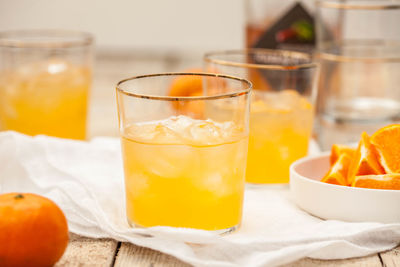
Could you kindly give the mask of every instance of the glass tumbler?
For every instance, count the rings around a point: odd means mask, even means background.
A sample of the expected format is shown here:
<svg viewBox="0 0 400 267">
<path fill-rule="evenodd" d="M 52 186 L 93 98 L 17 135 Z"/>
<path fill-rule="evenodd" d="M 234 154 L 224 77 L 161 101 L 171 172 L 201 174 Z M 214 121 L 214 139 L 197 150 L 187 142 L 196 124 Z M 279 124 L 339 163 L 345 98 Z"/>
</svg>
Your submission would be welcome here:
<svg viewBox="0 0 400 267">
<path fill-rule="evenodd" d="M 316 57 L 320 63 L 321 68 L 319 88 L 317 126 L 317 139 L 323 149 L 329 149 L 333 143 L 347 144 L 358 141 L 363 131 L 371 134 L 385 125 L 400 122 L 400 24 L 400 1 L 376 0 L 354 0 L 344 1 L 326 0 L 317 2 L 316 26 L 317 34 L 317 50 Z"/>
<path fill-rule="evenodd" d="M 183 227 L 208 230 L 220 233 L 228 232 L 237 228 L 241 222 L 248 140 L 249 102 L 251 83 L 246 80 L 223 75 L 192 73 L 165 73 L 139 76 L 120 81 L 117 86 L 117 99 L 125 178 L 127 219 L 130 225 L 140 227 L 163 226 Z M 182 90 L 182 84 L 201 84 L 196 96 L 186 96 Z M 218 111 L 220 106 L 230 107 L 224 118 L 219 117 Z"/>
<path fill-rule="evenodd" d="M 253 85 L 253 91 L 251 103 L 249 146 L 246 175 L 246 182 L 257 184 L 284 184 L 289 182 L 289 167 L 292 162 L 306 155 L 308 151 L 308 146 L 313 126 L 314 102 L 316 94 L 317 66 L 308 54 L 304 53 L 279 50 L 257 49 L 244 50 L 213 52 L 206 54 L 204 58 L 205 70 L 210 72 L 223 73 L 245 78 L 251 81 Z M 224 116 L 227 108 L 221 108 L 219 115 Z"/>
<path fill-rule="evenodd" d="M 64 138 L 85 139 L 86 135 L 87 107 L 89 89 L 91 82 L 92 43 L 94 39 L 90 34 L 86 33 L 63 30 L 20 30 L 20 31 L 0 32 L 0 130 L 14 130 L 30 135 L 42 134 Z"/>
</svg>

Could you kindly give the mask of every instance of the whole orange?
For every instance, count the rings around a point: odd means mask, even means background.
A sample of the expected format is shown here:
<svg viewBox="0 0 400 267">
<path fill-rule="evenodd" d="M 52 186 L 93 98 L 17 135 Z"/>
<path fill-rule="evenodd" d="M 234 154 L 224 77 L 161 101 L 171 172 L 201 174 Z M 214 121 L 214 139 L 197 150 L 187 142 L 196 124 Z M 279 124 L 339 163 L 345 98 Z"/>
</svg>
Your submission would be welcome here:
<svg viewBox="0 0 400 267">
<path fill-rule="evenodd" d="M 203 77 L 194 75 L 183 75 L 174 79 L 171 84 L 169 90 L 169 95 L 179 97 L 194 97 L 203 95 Z M 201 118 L 203 114 L 203 101 L 175 101 L 171 103 L 173 107 L 177 112 L 177 114 L 183 114 L 191 116 L 195 118 Z M 192 69 L 188 69 L 184 72 L 193 73 L 199 73 L 203 70 L 199 68 L 194 68 Z"/>
<path fill-rule="evenodd" d="M 52 201 L 44 197 L 35 194 L 27 193 L 8 193 L 0 195 L 0 266 L 4 267 L 25 266 L 35 267 L 38 266 L 44 267 L 53 265 L 61 258 L 68 244 L 68 228 L 66 219 L 60 208 Z"/>
<path fill-rule="evenodd" d="M 202 76 L 188 75 L 181 75 L 183 76 L 179 76 L 173 80 L 171 85 L 170 86 L 169 91 L 169 95 L 172 96 L 182 97 L 185 96 L 196 96 L 201 95 L 203 90 L 203 86 L 202 82 L 203 78 Z M 190 73 L 199 73 L 203 72 L 201 68 L 191 68 L 186 70 L 185 71 L 185 72 Z"/>
</svg>

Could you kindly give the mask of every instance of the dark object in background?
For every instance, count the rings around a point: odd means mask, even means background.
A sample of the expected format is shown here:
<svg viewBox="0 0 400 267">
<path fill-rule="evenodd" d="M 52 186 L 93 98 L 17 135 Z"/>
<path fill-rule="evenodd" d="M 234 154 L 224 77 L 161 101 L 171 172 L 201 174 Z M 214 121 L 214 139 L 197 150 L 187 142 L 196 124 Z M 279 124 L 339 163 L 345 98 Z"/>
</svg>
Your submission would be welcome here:
<svg viewBox="0 0 400 267">
<path fill-rule="evenodd" d="M 263 2 L 255 0 L 249 0 L 247 3 L 247 19 L 248 23 L 246 31 L 247 48 L 259 48 L 276 49 L 296 51 L 311 53 L 314 51 L 316 41 L 315 36 L 314 18 L 304 6 L 304 3 L 300 1 L 276 1 L 268 6 Z M 305 75 L 296 75 L 299 73 L 294 71 L 287 84 L 287 88 L 277 88 L 282 85 L 282 79 L 288 79 L 288 72 L 257 70 L 259 77 L 265 80 L 264 82 L 277 90 L 304 88 L 302 77 Z M 297 65 L 302 63 L 300 58 L 294 62 L 283 62 L 281 57 L 265 59 L 261 58 L 251 57 L 248 63 L 265 64 L 272 64 L 276 61 L 276 65 Z M 269 22 L 267 16 L 271 17 L 271 10 L 275 9 L 277 13 L 273 19 Z M 250 16 L 257 16 L 261 17 L 265 15 L 265 19 L 257 21 Z M 283 8 L 283 12 L 278 11 Z"/>
</svg>

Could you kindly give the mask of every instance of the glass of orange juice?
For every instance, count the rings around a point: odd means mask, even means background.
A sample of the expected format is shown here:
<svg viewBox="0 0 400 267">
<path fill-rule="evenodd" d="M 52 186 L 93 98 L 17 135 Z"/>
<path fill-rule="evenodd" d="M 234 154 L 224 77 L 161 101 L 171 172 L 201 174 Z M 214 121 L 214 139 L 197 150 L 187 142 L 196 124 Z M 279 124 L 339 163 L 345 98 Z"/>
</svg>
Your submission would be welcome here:
<svg viewBox="0 0 400 267">
<path fill-rule="evenodd" d="M 206 71 L 228 74 L 246 78 L 253 83 L 253 93 L 251 101 L 249 145 L 246 175 L 246 182 L 257 184 L 284 184 L 289 182 L 289 167 L 292 162 L 306 155 L 313 126 L 314 102 L 316 94 L 317 66 L 308 54 L 303 53 L 278 50 L 258 49 L 214 52 L 206 54 L 204 58 Z M 219 115 L 223 116 L 230 107 L 221 105 Z"/>
<path fill-rule="evenodd" d="M 81 139 L 86 139 L 87 104 L 91 81 L 92 44 L 93 40 L 91 34 L 64 30 L 20 30 L 20 31 L 0 32 L 0 130 L 13 130 L 32 135 L 42 134 L 64 138 Z"/>
<path fill-rule="evenodd" d="M 117 86 L 117 99 L 125 177 L 127 218 L 130 225 L 140 227 L 162 226 L 183 227 L 207 230 L 222 233 L 235 230 L 241 223 L 248 139 L 249 96 L 251 85 L 247 80 L 223 75 L 192 73 L 166 73 L 133 77 L 119 82 Z M 215 112 L 214 106 L 225 102 L 235 107 L 224 119 L 220 119 Z M 197 82 L 196 96 L 188 96 L 181 86 L 185 81 L 193 84 L 185 89 L 192 90 Z"/>
</svg>

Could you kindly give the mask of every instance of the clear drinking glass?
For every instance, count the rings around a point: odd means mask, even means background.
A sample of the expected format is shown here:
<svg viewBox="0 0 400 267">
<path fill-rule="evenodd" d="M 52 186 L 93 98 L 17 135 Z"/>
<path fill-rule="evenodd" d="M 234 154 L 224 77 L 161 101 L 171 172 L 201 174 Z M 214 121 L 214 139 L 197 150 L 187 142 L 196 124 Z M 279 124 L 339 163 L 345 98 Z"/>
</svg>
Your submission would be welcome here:
<svg viewBox="0 0 400 267">
<path fill-rule="evenodd" d="M 289 167 L 291 163 L 307 154 L 309 140 L 312 132 L 314 108 L 314 102 L 316 94 L 317 66 L 311 59 L 309 55 L 304 53 L 278 50 L 256 49 L 246 50 L 212 52 L 205 55 L 205 70 L 212 72 L 228 74 L 246 78 L 252 82 L 253 88 L 250 117 L 250 124 L 249 147 L 246 174 L 246 181 L 250 183 L 261 184 L 271 183 L 282 184 L 289 182 Z M 229 109 L 221 106 L 218 116 L 223 116 Z"/>
<path fill-rule="evenodd" d="M 184 227 L 216 231 L 220 233 L 234 230 L 241 223 L 248 139 L 249 96 L 251 83 L 243 79 L 223 75 L 190 73 L 166 73 L 133 77 L 119 82 L 117 86 L 117 99 L 125 177 L 127 218 L 130 225 L 139 227 L 162 226 Z M 200 79 L 203 89 L 198 96 L 192 97 L 176 95 L 174 87 L 182 77 L 187 80 Z M 217 112 L 219 106 L 229 106 L 226 116 L 222 119 Z"/>
<path fill-rule="evenodd" d="M 0 32 L 0 130 L 13 130 L 32 135 L 42 134 L 66 138 L 85 139 L 86 135 L 87 107 L 89 89 L 91 82 L 92 45 L 93 39 L 91 35 L 86 33 L 62 30 L 20 30 L 20 31 Z"/>
<path fill-rule="evenodd" d="M 370 134 L 385 125 L 400 122 L 400 24 L 400 2 L 385 0 L 376 1 L 370 0 L 357 0 L 343 1 L 326 0 L 317 2 L 317 51 L 316 56 L 321 66 L 321 73 L 319 87 L 318 108 L 318 141 L 323 149 L 329 149 L 333 143 L 347 143 L 358 142 L 362 130 Z"/>
</svg>

